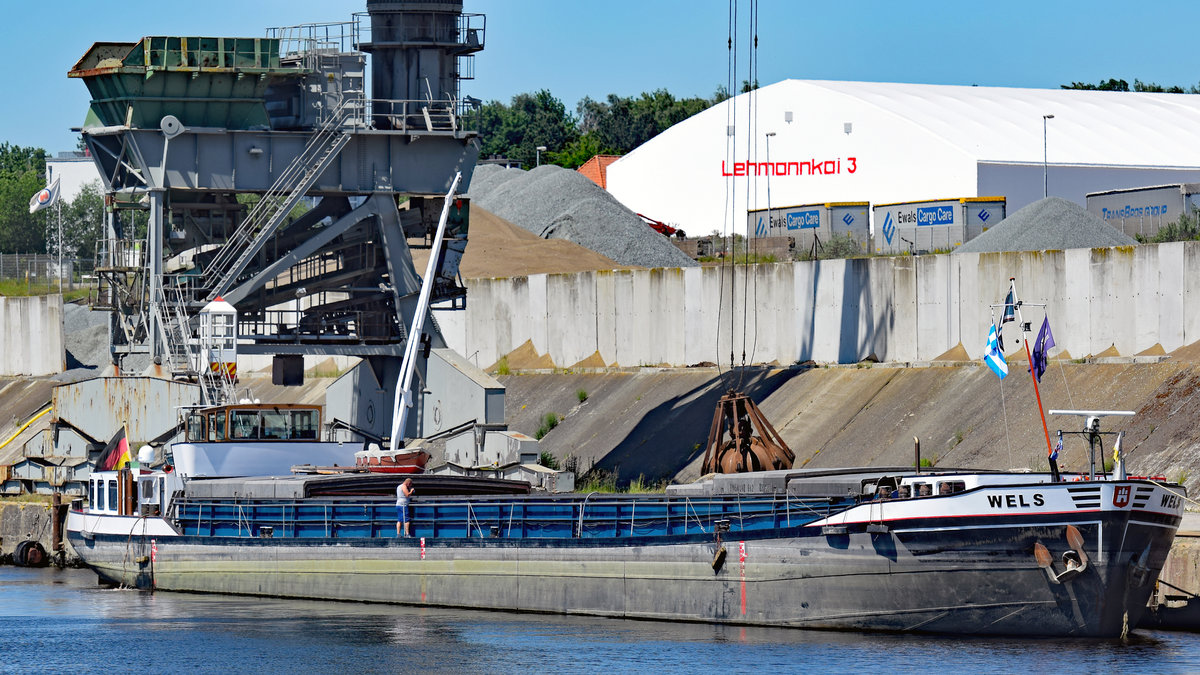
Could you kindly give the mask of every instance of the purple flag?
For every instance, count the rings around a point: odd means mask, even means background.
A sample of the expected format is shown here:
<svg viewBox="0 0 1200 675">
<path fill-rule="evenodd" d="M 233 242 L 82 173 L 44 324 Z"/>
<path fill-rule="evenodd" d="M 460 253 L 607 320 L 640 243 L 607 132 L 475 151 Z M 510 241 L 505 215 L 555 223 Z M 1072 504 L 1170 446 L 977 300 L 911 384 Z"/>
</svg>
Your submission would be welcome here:
<svg viewBox="0 0 1200 675">
<path fill-rule="evenodd" d="M 1032 354 L 1032 365 L 1033 371 L 1038 382 L 1039 382 L 1047 367 L 1048 356 L 1048 352 L 1051 347 L 1055 346 L 1055 342 L 1049 325 L 1047 316 L 1044 320 L 1038 334 Z"/>
</svg>

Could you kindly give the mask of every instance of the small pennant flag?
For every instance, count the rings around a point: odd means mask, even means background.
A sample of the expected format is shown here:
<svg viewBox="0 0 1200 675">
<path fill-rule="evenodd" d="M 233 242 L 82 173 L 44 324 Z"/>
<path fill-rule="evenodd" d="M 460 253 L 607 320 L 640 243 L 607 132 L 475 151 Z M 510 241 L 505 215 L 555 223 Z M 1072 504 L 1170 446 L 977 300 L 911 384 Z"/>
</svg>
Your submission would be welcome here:
<svg viewBox="0 0 1200 675">
<path fill-rule="evenodd" d="M 1032 362 L 1031 367 L 1036 378 L 1039 382 L 1047 367 L 1048 361 L 1048 350 L 1056 345 L 1049 325 L 1048 318 L 1045 318 L 1038 335 L 1032 353 Z"/>
<path fill-rule="evenodd" d="M 30 200 L 29 205 L 29 209 L 30 215 L 38 211 L 50 207 L 58 200 L 59 194 L 59 180 L 56 178 L 50 185 L 36 193 Z"/>
<path fill-rule="evenodd" d="M 984 359 L 985 364 L 1002 380 L 1008 373 L 1008 368 L 1003 353 L 1000 351 L 997 338 L 997 330 L 994 324 L 990 327 Z"/>
<path fill-rule="evenodd" d="M 1053 451 L 1050 455 L 1050 459 L 1056 461 L 1063 446 L 1062 435 L 1061 430 L 1058 435 L 1058 439 Z"/>
<path fill-rule="evenodd" d="M 1008 322 L 1015 321 L 1015 302 L 1014 293 L 1011 289 L 1006 297 L 1001 322 L 1001 326 Z"/>
</svg>

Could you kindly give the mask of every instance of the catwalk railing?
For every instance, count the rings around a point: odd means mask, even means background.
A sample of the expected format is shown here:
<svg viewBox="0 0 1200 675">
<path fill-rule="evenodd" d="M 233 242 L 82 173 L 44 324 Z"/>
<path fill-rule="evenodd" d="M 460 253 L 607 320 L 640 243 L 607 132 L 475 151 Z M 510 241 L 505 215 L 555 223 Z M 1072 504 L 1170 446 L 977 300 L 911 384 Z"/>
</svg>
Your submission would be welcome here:
<svg viewBox="0 0 1200 675">
<path fill-rule="evenodd" d="M 715 535 L 718 529 L 734 532 L 763 531 L 805 525 L 855 503 L 842 498 L 804 498 L 779 495 L 692 497 L 592 495 L 587 496 L 471 499 L 436 497 L 414 500 L 410 506 L 413 536 L 433 538 L 574 539 Z M 206 536 L 298 538 L 395 537 L 396 511 L 391 498 L 364 498 L 356 500 L 184 500 L 174 502 L 174 519 L 184 534 Z"/>
</svg>

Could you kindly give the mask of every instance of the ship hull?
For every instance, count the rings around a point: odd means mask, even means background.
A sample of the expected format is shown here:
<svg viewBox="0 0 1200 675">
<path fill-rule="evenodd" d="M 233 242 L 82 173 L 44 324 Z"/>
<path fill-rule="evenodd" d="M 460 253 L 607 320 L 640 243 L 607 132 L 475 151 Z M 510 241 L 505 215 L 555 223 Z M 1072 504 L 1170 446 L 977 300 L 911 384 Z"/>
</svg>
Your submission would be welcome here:
<svg viewBox="0 0 1200 675">
<path fill-rule="evenodd" d="M 1138 623 L 1179 523 L 1179 516 L 1131 511 L 1097 511 L 1019 516 L 922 518 L 828 526 L 815 525 L 727 536 L 701 535 L 554 540 L 504 539 L 262 538 L 70 532 L 72 543 L 86 563 L 107 581 L 141 588 L 306 598 L 810 628 L 1019 635 L 1119 636 Z M 1055 582 L 1061 563 L 1047 573 L 1032 553 L 1039 542 L 1057 558 L 1069 549 L 1068 525 L 1081 534 L 1088 563 L 1083 572 L 1064 582 Z M 721 548 L 725 551 L 723 564 L 713 564 Z"/>
</svg>

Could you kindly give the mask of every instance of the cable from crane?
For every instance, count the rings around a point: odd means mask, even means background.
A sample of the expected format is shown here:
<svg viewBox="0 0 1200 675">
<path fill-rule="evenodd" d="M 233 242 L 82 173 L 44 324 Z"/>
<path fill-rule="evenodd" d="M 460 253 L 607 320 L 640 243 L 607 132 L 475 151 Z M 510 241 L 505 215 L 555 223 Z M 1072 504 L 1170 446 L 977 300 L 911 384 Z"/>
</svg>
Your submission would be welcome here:
<svg viewBox="0 0 1200 675">
<path fill-rule="evenodd" d="M 723 303 L 726 269 L 726 262 L 730 263 L 729 275 L 730 293 L 730 370 L 734 368 L 733 337 L 735 282 L 733 275 L 733 245 L 736 241 L 731 220 L 732 209 L 736 208 L 736 184 L 731 178 L 725 181 L 725 204 L 723 212 L 723 227 L 722 238 L 725 254 L 719 264 L 720 282 L 715 350 L 719 377 L 725 376 L 721 366 L 720 347 L 720 339 L 723 315 Z M 736 102 L 730 93 L 733 89 L 737 71 L 736 44 L 737 0 L 729 0 L 727 23 L 728 30 L 727 41 L 727 85 L 726 94 L 729 98 L 727 109 L 727 129 L 725 155 L 730 167 L 734 163 L 736 154 Z"/>
</svg>

